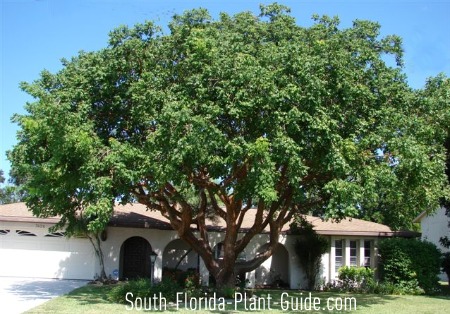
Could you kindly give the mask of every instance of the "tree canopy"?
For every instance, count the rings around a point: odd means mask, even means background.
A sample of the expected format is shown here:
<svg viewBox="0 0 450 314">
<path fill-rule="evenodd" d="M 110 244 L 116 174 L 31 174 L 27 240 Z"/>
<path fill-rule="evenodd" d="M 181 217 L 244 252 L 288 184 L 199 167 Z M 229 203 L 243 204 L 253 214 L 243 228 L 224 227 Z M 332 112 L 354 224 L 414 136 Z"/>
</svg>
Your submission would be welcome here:
<svg viewBox="0 0 450 314">
<path fill-rule="evenodd" d="M 23 199 L 25 195 L 25 191 L 19 186 L 12 184 L 7 184 L 3 186 L 0 186 L 0 204 L 5 204 L 19 202 Z M 0 185 L 4 184 L 5 182 L 4 171 L 0 169 Z M 13 182 L 9 182 L 7 183 L 11 183 Z"/>
<path fill-rule="evenodd" d="M 379 202 L 362 208 L 361 217 L 389 225 L 393 229 L 412 228 L 412 221 L 422 210 L 433 211 L 440 206 L 433 204 L 428 205 L 416 203 L 426 199 L 419 195 L 431 192 L 426 187 L 427 183 L 421 181 L 429 179 L 425 172 L 435 172 L 431 168 L 436 166 L 445 168 L 446 174 L 438 180 L 447 180 L 447 187 L 450 182 L 450 80 L 441 74 L 427 81 L 424 89 L 413 91 L 411 99 L 404 104 L 405 114 L 409 116 L 399 123 L 399 130 L 409 129 L 410 139 L 415 142 L 406 142 L 402 145 L 410 145 L 408 160 L 403 156 L 403 166 L 400 162 L 393 169 L 402 172 L 401 180 L 419 180 L 412 186 L 419 187 L 411 189 L 409 183 L 392 186 L 380 186 L 378 192 L 381 197 Z M 443 188 L 440 200 L 441 205 L 449 204 L 450 199 L 447 188 Z M 423 144 L 416 145 L 419 141 Z"/>
<path fill-rule="evenodd" d="M 138 202 L 162 213 L 178 233 L 203 259 L 207 268 L 219 284 L 232 282 L 235 271 L 251 271 L 271 255 L 277 244 L 281 229 L 295 214 L 313 211 L 327 218 L 339 219 L 371 211 L 369 216 L 375 215 L 380 207 L 400 221 L 410 213 L 437 208 L 439 198 L 449 191 L 444 171 L 444 148 L 436 131 L 416 109 L 435 101 L 411 89 L 402 70 L 402 54 L 401 39 L 394 35 L 380 38 L 380 24 L 358 20 L 348 29 L 339 29 L 339 19 L 314 16 L 315 24 L 307 28 L 299 26 L 286 8 L 279 5 L 262 6 L 259 17 L 245 11 L 233 16 L 223 13 L 215 20 L 203 9 L 189 11 L 172 19 L 168 35 L 150 21 L 130 28 L 123 26 L 111 32 L 108 47 L 94 52 L 83 52 L 69 60 L 63 60 L 63 69 L 54 74 L 44 71 L 36 82 L 22 84 L 22 88 L 37 100 L 26 105 L 27 114 L 14 116 L 19 126 L 18 143 L 9 154 L 15 175 L 21 179 L 28 193 L 27 203 L 40 217 L 61 215 L 61 225 L 70 228 L 80 214 L 88 218 L 90 231 L 105 228 L 112 213 L 114 202 Z M 220 217 L 226 222 L 223 260 L 215 260 L 204 218 L 209 215 Z M 234 262 L 253 237 L 265 229 L 270 228 L 270 242 L 266 251 L 243 262 Z M 255 208 L 254 224 L 244 235 L 237 232 L 250 208 Z"/>
</svg>

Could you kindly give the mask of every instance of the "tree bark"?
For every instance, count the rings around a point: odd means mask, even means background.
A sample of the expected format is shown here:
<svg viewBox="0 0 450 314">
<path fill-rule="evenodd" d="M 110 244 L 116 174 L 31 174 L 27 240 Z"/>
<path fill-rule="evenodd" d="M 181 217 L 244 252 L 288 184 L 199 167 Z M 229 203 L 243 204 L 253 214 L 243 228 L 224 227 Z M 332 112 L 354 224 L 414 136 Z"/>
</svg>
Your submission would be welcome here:
<svg viewBox="0 0 450 314">
<path fill-rule="evenodd" d="M 94 249 L 96 255 L 99 261 L 100 267 L 100 274 L 98 280 L 102 281 L 102 282 L 108 279 L 105 271 L 103 251 L 102 251 L 100 238 L 98 234 L 93 235 L 87 234 L 87 236 L 91 243 Z"/>
<path fill-rule="evenodd" d="M 251 200 L 246 200 L 245 206 L 242 200 L 236 198 L 232 193 L 228 194 L 225 187 L 207 178 L 206 174 L 192 175 L 191 179 L 199 189 L 199 205 L 194 209 L 169 182 L 161 190 L 150 193 L 145 185 L 141 185 L 132 190 L 138 201 L 149 208 L 160 211 L 162 215 L 168 219 L 171 225 L 181 239 L 185 241 L 193 250 L 199 254 L 210 274 L 215 280 L 218 288 L 235 287 L 236 274 L 252 271 L 258 267 L 271 256 L 278 245 L 278 239 L 283 226 L 290 221 L 297 208 L 292 203 L 293 190 L 290 186 L 284 184 L 284 170 L 279 185 L 279 199 L 268 205 L 261 201 L 257 203 L 253 223 L 248 229 L 242 230 L 242 223 L 252 204 Z M 206 220 L 206 215 L 208 209 L 225 222 L 224 238 L 222 243 L 224 252 L 223 258 L 217 259 L 208 237 L 208 226 Z M 236 262 L 236 258 L 247 246 L 255 236 L 262 233 L 269 226 L 269 242 L 266 250 L 246 261 Z M 236 174 L 245 176 L 246 167 L 242 167 Z M 223 207 L 217 203 L 216 196 L 223 203 Z M 196 230 L 192 227 L 193 223 L 197 225 Z"/>
</svg>

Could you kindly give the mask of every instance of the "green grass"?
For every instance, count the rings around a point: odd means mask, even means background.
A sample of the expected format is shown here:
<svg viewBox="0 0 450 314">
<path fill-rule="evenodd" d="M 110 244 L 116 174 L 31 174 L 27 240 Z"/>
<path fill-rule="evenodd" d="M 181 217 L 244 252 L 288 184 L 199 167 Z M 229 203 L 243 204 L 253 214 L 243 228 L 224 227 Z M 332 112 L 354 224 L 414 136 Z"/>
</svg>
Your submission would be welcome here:
<svg viewBox="0 0 450 314">
<path fill-rule="evenodd" d="M 113 286 L 102 286 L 88 285 L 74 290 L 67 294 L 51 300 L 24 313 L 81 313 L 85 314 L 100 313 L 119 313 L 124 310 L 124 305 L 110 303 L 107 299 L 106 294 Z"/>
<path fill-rule="evenodd" d="M 356 301 L 357 310 L 349 311 L 345 313 L 393 313 L 397 314 L 426 313 L 443 313 L 448 312 L 450 305 L 450 298 L 448 286 L 443 286 L 443 295 L 435 296 L 390 296 L 359 294 L 340 294 L 328 292 L 312 292 L 312 298 L 317 297 L 321 299 L 320 308 L 326 307 L 327 298 L 346 298 L 354 297 Z M 107 292 L 113 287 L 109 286 L 85 286 L 75 290 L 68 294 L 49 301 L 27 312 L 28 314 L 35 313 L 81 313 L 85 314 L 96 313 L 137 313 L 137 310 L 127 311 L 124 304 L 116 304 L 110 303 L 107 299 Z M 260 311 L 246 311 L 248 312 L 263 313 L 267 312 L 274 313 L 287 313 L 280 309 L 280 305 L 274 305 L 273 303 L 280 300 L 282 291 L 278 290 L 259 290 L 254 293 L 262 298 L 266 298 L 266 307 L 267 305 L 267 295 L 270 294 L 272 301 L 271 311 L 261 309 Z M 219 313 L 220 311 L 197 310 L 197 311 L 181 309 L 177 310 L 173 306 L 167 305 L 167 312 L 178 313 Z M 289 291 L 288 289 L 287 293 L 294 298 L 305 298 L 309 296 L 309 292 Z M 244 304 L 239 304 L 238 311 L 234 311 L 234 305 L 226 305 L 227 312 L 245 312 Z M 314 311 L 304 311 L 294 311 L 296 312 L 325 313 L 341 313 L 345 311 L 330 311 L 326 310 Z M 250 302 L 246 305 L 250 309 Z"/>
</svg>

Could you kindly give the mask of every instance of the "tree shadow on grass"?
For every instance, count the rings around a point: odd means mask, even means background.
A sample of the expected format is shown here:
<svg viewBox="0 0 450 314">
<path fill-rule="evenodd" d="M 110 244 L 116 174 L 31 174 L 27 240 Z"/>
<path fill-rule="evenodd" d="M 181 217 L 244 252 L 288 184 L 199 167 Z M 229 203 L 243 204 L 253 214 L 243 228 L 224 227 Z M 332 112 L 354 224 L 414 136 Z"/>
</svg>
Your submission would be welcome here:
<svg viewBox="0 0 450 314">
<path fill-rule="evenodd" d="M 91 304 L 106 303 L 111 303 L 108 299 L 108 293 L 115 285 L 106 285 L 102 286 L 94 285 L 86 285 L 86 286 L 76 289 L 67 294 L 66 297 L 77 301 L 81 305 Z"/>
<path fill-rule="evenodd" d="M 424 297 L 435 299 L 446 300 L 450 300 L 450 286 L 446 283 L 441 282 L 439 285 L 439 290 L 437 293 L 429 295 L 427 295 Z"/>
<path fill-rule="evenodd" d="M 109 304 L 115 303 L 108 300 L 108 294 L 117 284 L 105 285 L 97 285 L 88 285 L 74 290 L 65 296 L 68 298 L 76 301 L 78 305 L 82 306 L 86 305 Z M 174 308 L 172 307 L 168 304 L 164 312 L 179 312 Z M 149 311 L 142 311 L 145 312 L 151 312 Z M 127 304 L 123 304 L 124 307 Z"/>
<path fill-rule="evenodd" d="M 256 297 L 266 298 L 270 293 L 271 299 L 271 311 L 268 311 L 267 303 L 265 308 L 250 309 L 249 302 L 247 302 L 247 310 L 242 301 L 237 307 L 235 311 L 234 303 L 226 305 L 226 311 L 202 309 L 202 312 L 215 313 L 228 313 L 251 312 L 259 313 L 276 312 L 287 312 L 281 310 L 281 293 L 286 292 L 289 296 L 284 300 L 299 302 L 298 309 L 289 308 L 291 312 L 305 311 L 317 313 L 341 313 L 352 312 L 356 309 L 353 307 L 355 304 L 357 309 L 369 308 L 375 305 L 380 305 L 387 304 L 395 300 L 397 296 L 387 295 L 359 294 L 324 292 L 311 292 L 311 298 L 320 298 L 320 303 L 317 311 L 311 310 L 310 297 L 310 291 L 288 290 L 268 290 L 262 289 L 253 291 Z M 112 303 L 108 299 L 108 293 L 115 285 L 98 286 L 94 285 L 88 285 L 70 292 L 66 297 L 73 299 L 80 305 L 107 304 Z M 166 312 L 179 312 L 176 307 L 167 304 Z M 445 296 L 429 296 L 439 298 L 450 299 Z M 326 306 L 332 306 L 335 310 L 331 310 Z M 185 310 L 181 304 L 180 310 Z M 304 307 L 300 311 L 300 306 Z M 347 305 L 347 311 L 344 310 Z"/>
</svg>

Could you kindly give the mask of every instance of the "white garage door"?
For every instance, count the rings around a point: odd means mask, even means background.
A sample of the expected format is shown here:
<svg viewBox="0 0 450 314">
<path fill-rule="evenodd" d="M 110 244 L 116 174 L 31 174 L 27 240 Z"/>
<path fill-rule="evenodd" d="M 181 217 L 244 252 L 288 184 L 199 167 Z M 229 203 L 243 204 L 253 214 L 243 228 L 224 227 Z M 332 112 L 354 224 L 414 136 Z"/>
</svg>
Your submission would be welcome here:
<svg viewBox="0 0 450 314">
<path fill-rule="evenodd" d="M 95 275 L 96 265 L 96 259 L 90 243 L 87 238 L 74 238 L 68 239 L 64 237 L 62 233 L 49 233 L 47 228 L 38 228 L 31 226 L 20 226 L 16 227 L 2 225 L 0 231 L 0 276 L 38 277 L 43 278 L 76 279 L 93 279 Z"/>
</svg>

